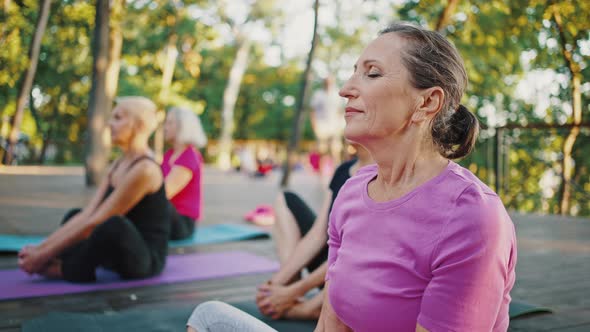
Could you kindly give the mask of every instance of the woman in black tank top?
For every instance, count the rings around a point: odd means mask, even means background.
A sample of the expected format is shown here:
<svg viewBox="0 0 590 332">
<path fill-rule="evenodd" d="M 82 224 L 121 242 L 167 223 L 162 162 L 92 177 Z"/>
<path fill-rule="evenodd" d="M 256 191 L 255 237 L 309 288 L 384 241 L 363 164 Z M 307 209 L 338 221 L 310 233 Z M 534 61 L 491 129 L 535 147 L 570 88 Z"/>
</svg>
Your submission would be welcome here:
<svg viewBox="0 0 590 332">
<path fill-rule="evenodd" d="M 52 234 L 40 245 L 25 247 L 19 254 L 19 266 L 26 272 L 77 282 L 91 282 L 96 279 L 95 270 L 99 265 L 117 272 L 123 278 L 129 279 L 150 277 L 161 272 L 165 264 L 170 226 L 169 214 L 163 181 L 163 177 L 158 164 L 151 157 L 151 152 L 148 146 L 148 139 L 156 126 L 156 106 L 148 99 L 141 97 L 126 97 L 119 100 L 113 112 L 109 123 L 111 131 L 112 143 L 123 151 L 123 156 L 115 162 L 98 188 L 93 198 L 84 209 L 71 210 L 65 217 L 61 227 Z"/>
</svg>

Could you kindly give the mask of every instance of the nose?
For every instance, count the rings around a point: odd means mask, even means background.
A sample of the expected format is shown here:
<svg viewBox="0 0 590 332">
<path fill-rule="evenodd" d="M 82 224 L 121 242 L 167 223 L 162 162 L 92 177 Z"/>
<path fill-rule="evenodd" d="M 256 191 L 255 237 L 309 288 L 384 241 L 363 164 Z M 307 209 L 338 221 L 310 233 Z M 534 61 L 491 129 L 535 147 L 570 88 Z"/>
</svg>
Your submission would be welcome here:
<svg viewBox="0 0 590 332">
<path fill-rule="evenodd" d="M 358 97 L 358 91 L 354 83 L 355 77 L 354 73 L 344 84 L 341 89 L 340 88 L 339 94 L 341 97 L 349 99 Z"/>
</svg>

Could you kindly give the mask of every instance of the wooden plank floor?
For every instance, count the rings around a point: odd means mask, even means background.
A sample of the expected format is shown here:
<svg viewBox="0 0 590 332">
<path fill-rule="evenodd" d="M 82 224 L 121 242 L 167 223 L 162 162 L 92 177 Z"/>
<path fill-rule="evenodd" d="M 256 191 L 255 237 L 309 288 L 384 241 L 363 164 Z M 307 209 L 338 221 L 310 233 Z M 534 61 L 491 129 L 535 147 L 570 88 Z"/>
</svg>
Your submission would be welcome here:
<svg viewBox="0 0 590 332">
<path fill-rule="evenodd" d="M 517 228 L 518 244 L 517 282 L 512 294 L 514 299 L 552 308 L 556 313 L 522 318 L 511 322 L 510 331 L 590 331 L 590 219 L 529 215 L 512 213 Z M 269 278 L 269 273 L 143 288 L 5 301 L 0 301 L 0 331 L 18 331 L 22 322 L 51 311 L 106 312 L 118 311 L 130 308 L 148 308 L 166 306 L 195 305 L 206 300 L 241 301 L 254 298 L 255 286 Z M 93 191 L 83 187 L 83 174 L 81 168 L 0 168 L 0 233 L 27 234 L 47 234 L 56 228 L 62 215 L 68 208 L 83 205 Z M 251 179 L 238 174 L 221 172 L 213 169 L 205 169 L 205 216 L 203 224 L 230 222 L 240 223 L 243 214 L 258 204 L 271 203 L 278 191 L 278 174 L 266 179 Z M 242 250 L 275 259 L 272 242 L 267 239 L 203 246 L 196 248 L 174 249 L 172 253 Z M 293 179 L 293 190 L 301 194 L 317 208 L 322 196 L 322 183 L 313 176 L 298 172 Z M 0 256 L 0 269 L 16 268 L 16 256 L 4 254 Z"/>
</svg>

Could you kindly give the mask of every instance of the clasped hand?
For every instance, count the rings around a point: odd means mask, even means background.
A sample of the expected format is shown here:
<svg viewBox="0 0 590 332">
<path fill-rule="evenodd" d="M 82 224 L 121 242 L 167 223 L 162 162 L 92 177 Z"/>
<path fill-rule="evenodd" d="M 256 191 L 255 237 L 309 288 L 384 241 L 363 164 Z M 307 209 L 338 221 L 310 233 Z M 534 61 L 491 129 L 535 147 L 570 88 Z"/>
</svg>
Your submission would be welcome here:
<svg viewBox="0 0 590 332">
<path fill-rule="evenodd" d="M 256 302 L 259 309 L 263 314 L 269 316 L 274 319 L 277 319 L 283 317 L 287 311 L 300 302 L 299 297 L 300 295 L 292 285 L 286 286 L 274 284 L 268 281 L 258 287 L 256 298 Z"/>
<path fill-rule="evenodd" d="M 25 246 L 18 254 L 18 264 L 20 269 L 30 274 L 38 273 L 44 269 L 50 259 L 43 254 L 42 250 L 40 250 L 39 246 Z"/>
</svg>

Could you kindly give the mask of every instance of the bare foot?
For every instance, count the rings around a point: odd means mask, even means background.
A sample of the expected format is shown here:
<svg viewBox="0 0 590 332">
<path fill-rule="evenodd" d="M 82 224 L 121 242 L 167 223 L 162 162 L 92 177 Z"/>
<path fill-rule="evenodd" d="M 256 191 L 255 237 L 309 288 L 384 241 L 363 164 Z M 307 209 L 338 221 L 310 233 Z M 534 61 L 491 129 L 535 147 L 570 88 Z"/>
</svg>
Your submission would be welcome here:
<svg viewBox="0 0 590 332">
<path fill-rule="evenodd" d="M 39 274 L 47 278 L 52 279 L 61 279 L 63 278 L 62 269 L 62 264 L 61 260 L 57 259 L 53 259 L 43 270 L 39 271 Z"/>
</svg>

